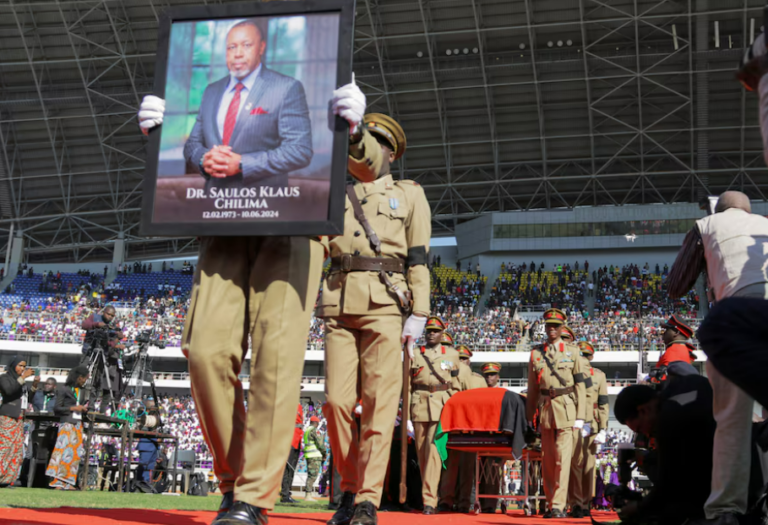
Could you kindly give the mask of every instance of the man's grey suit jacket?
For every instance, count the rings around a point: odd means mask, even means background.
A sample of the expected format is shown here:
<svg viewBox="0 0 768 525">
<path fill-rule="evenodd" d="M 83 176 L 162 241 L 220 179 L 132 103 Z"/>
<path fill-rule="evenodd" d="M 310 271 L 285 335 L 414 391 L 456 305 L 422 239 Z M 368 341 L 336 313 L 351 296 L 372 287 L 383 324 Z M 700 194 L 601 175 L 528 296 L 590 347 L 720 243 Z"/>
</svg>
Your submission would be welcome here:
<svg viewBox="0 0 768 525">
<path fill-rule="evenodd" d="M 243 174 L 221 179 L 211 177 L 201 170 L 199 164 L 204 154 L 213 147 L 223 143 L 217 124 L 217 115 L 223 94 L 230 80 L 228 76 L 208 85 L 204 92 L 196 122 L 184 147 L 184 158 L 206 178 L 205 192 L 211 187 L 224 188 L 238 188 L 264 184 L 279 185 L 287 183 L 286 174 L 308 166 L 313 155 L 310 117 L 303 85 L 295 79 L 262 67 L 246 101 L 241 107 L 229 144 L 234 152 L 242 155 Z"/>
</svg>

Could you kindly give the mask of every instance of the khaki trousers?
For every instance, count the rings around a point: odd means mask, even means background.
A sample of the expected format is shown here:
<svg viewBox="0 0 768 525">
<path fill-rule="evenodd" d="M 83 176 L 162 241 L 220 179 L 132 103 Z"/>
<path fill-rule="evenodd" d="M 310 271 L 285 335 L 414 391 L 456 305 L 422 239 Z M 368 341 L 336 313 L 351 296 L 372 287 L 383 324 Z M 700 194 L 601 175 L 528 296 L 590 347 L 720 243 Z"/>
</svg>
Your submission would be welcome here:
<svg viewBox="0 0 768 525">
<path fill-rule="evenodd" d="M 573 454 L 573 429 L 569 427 L 565 429 L 542 429 L 542 458 L 543 468 L 542 475 L 545 494 L 550 509 L 565 510 L 566 505 L 572 454 Z"/>
<path fill-rule="evenodd" d="M 596 435 L 593 434 L 585 438 L 582 435 L 581 430 L 575 428 L 573 437 L 574 445 L 568 489 L 568 501 L 571 506 L 578 506 L 584 510 L 591 509 L 595 486 L 595 470 L 594 439 Z"/>
<path fill-rule="evenodd" d="M 434 442 L 438 422 L 413 422 L 415 433 L 416 446 L 422 479 L 422 496 L 424 506 L 437 507 L 438 499 L 438 494 L 442 464 L 438 450 Z"/>
<path fill-rule="evenodd" d="M 724 513 L 730 512 L 744 515 L 747 511 L 751 456 L 752 416 L 755 401 L 742 390 L 722 375 L 713 365 L 711 361 L 707 361 L 706 370 L 713 392 L 713 413 L 717 426 L 714 439 L 713 465 L 711 493 L 704 507 L 706 518 L 713 519 Z"/>
<path fill-rule="evenodd" d="M 446 469 L 442 471 L 439 490 L 439 505 L 445 506 L 451 508 L 455 505 L 463 509 L 467 509 L 472 505 L 471 496 L 474 484 L 476 455 L 473 453 L 463 452 L 456 450 L 448 450 L 448 458 L 446 462 Z"/>
<path fill-rule="evenodd" d="M 304 237 L 220 237 L 203 239 L 191 302 L 182 340 L 182 347 L 188 357 L 192 391 L 204 436 L 214 459 L 214 472 L 220 480 L 222 493 L 233 491 L 235 500 L 271 510 L 279 494 L 283 471 L 291 447 L 309 327 L 320 281 L 324 251 L 319 243 Z M 247 351 L 250 333 L 252 349 L 247 419 L 244 405 L 243 386 L 238 377 Z"/>
<path fill-rule="evenodd" d="M 327 403 L 324 411 L 328 424 L 328 432 L 335 465 L 341 475 L 341 491 L 357 494 L 356 503 L 370 502 L 379 507 L 381 500 L 384 480 L 386 475 L 395 423 L 402 391 L 402 355 L 401 351 L 402 317 L 398 315 L 377 316 L 346 316 L 326 319 L 325 341 L 326 391 Z M 359 436 L 353 412 L 359 398 L 362 402 Z"/>
</svg>

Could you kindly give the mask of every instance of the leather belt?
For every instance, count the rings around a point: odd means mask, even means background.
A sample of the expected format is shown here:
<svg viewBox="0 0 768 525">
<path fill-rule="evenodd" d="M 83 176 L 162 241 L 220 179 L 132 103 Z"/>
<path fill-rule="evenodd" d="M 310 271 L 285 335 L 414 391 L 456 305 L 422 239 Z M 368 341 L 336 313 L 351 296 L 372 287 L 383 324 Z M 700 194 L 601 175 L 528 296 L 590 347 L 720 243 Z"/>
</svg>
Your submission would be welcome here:
<svg viewBox="0 0 768 525">
<path fill-rule="evenodd" d="M 427 391 L 431 393 L 442 391 L 447 391 L 451 388 L 449 384 L 442 384 L 438 385 L 415 385 L 412 387 L 414 391 Z"/>
<path fill-rule="evenodd" d="M 549 389 L 542 388 L 540 391 L 541 395 L 548 396 L 553 399 L 557 397 L 569 394 L 575 392 L 575 386 L 563 388 L 547 388 Z"/>
<path fill-rule="evenodd" d="M 403 259 L 391 257 L 374 257 L 356 256 L 349 254 L 344 254 L 339 257 L 333 257 L 331 260 L 331 272 L 341 272 L 345 273 L 355 271 L 377 271 L 405 273 L 405 264 Z"/>
</svg>

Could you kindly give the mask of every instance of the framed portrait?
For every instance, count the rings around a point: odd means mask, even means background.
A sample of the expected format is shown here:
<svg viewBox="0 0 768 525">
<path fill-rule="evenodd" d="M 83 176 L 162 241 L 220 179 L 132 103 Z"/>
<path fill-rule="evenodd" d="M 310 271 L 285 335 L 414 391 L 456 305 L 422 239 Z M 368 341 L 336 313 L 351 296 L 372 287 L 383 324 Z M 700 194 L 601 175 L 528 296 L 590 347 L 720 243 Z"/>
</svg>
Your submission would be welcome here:
<svg viewBox="0 0 768 525">
<path fill-rule="evenodd" d="M 155 95 L 166 100 L 163 124 L 150 132 L 143 192 L 141 231 L 144 235 L 177 236 L 286 235 L 330 235 L 343 233 L 344 191 L 348 153 L 348 123 L 329 114 L 333 89 L 351 82 L 354 11 L 354 0 L 305 0 L 172 8 L 162 15 L 158 33 L 158 50 L 155 74 Z"/>
</svg>

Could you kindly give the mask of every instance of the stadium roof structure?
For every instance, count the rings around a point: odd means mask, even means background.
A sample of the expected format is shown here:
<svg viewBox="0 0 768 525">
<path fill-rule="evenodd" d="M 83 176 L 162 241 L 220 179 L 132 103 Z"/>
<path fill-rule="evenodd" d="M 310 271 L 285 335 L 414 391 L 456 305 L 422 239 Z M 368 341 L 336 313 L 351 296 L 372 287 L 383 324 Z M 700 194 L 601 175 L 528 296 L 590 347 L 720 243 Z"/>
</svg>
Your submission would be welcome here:
<svg viewBox="0 0 768 525">
<path fill-rule="evenodd" d="M 435 234 L 450 234 L 458 223 L 488 212 L 637 203 L 693 202 L 726 189 L 741 189 L 755 199 L 765 200 L 768 185 L 758 125 L 756 95 L 745 92 L 733 76 L 744 47 L 761 30 L 763 0 L 357 0 L 354 59 L 355 78 L 368 97 L 369 110 L 391 114 L 401 122 L 408 136 L 408 153 L 394 168 L 394 176 L 419 181 L 431 202 Z M 11 224 L 26 237 L 27 256 L 34 261 L 108 260 L 114 239 L 125 238 L 128 258 L 192 253 L 195 239 L 145 239 L 138 232 L 141 185 L 147 140 L 139 133 L 135 116 L 141 98 L 152 90 L 158 16 L 166 7 L 206 3 L 181 0 L 14 0 L 0 4 L 0 244 L 6 243 Z"/>
</svg>

